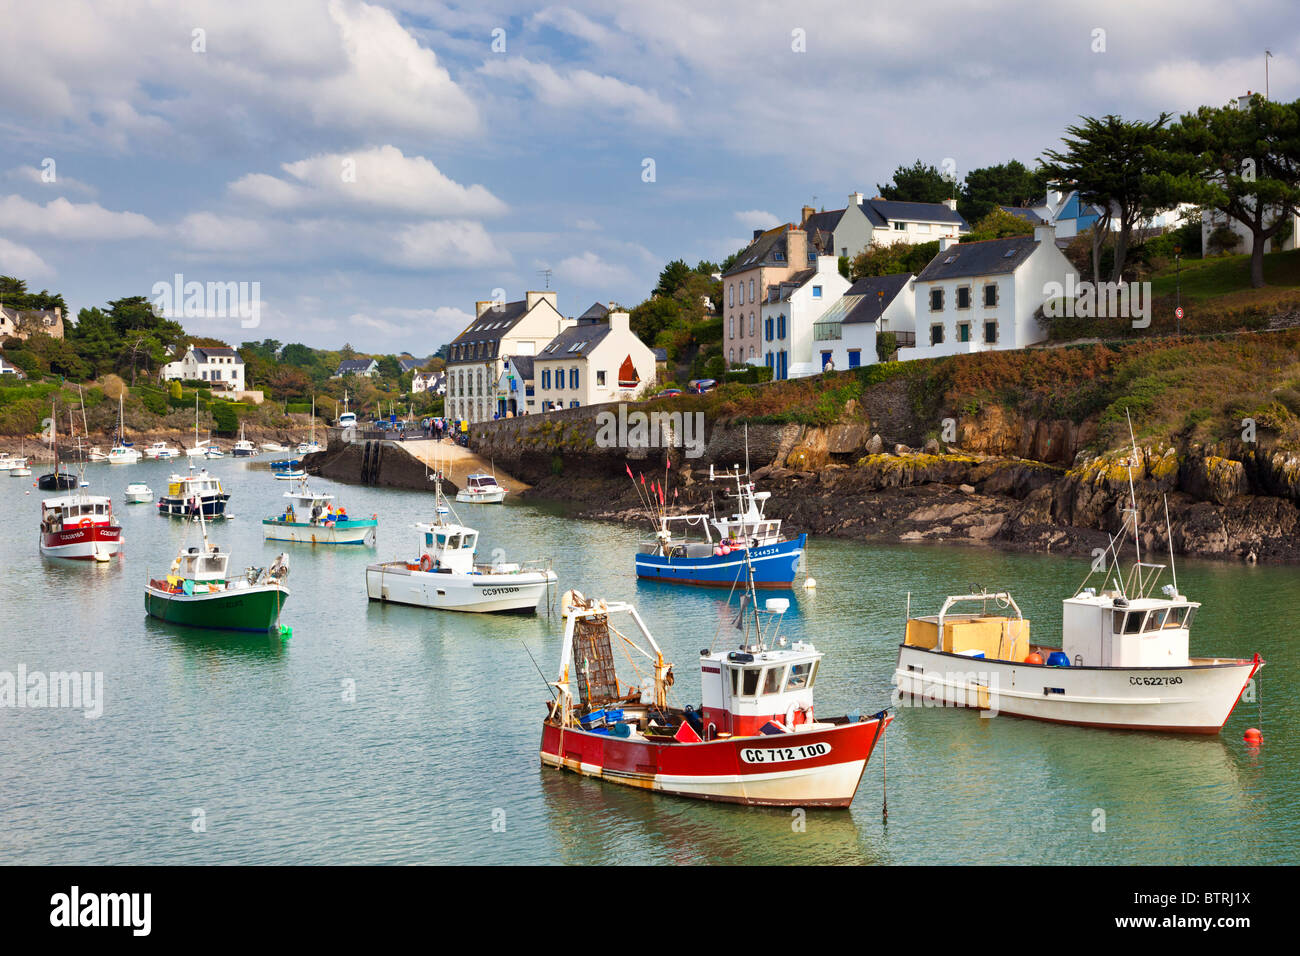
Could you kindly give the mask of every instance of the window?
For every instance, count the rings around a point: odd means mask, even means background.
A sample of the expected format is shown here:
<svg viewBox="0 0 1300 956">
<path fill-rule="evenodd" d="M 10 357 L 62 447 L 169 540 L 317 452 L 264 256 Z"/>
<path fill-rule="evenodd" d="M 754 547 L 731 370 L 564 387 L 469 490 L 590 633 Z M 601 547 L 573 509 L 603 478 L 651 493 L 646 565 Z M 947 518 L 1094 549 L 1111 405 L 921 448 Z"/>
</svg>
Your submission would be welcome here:
<svg viewBox="0 0 1300 956">
<path fill-rule="evenodd" d="M 751 359 L 755 357 L 756 353 L 755 346 L 751 345 L 749 348 L 749 356 Z"/>
<path fill-rule="evenodd" d="M 782 681 L 785 671 L 785 666 L 778 666 L 766 668 L 764 677 L 762 694 L 766 695 L 779 693 L 781 688 Z"/>
<path fill-rule="evenodd" d="M 728 284 L 728 306 L 730 307 L 734 306 L 734 296 L 735 288 L 734 284 Z"/>
<path fill-rule="evenodd" d="M 1185 617 L 1190 608 L 1183 606 L 1170 608 L 1164 624 L 1165 628 L 1177 628 L 1182 627 Z"/>
<path fill-rule="evenodd" d="M 994 320 L 984 322 L 984 336 L 986 343 L 995 344 L 998 340 L 998 322 Z"/>
<path fill-rule="evenodd" d="M 818 299 L 822 298 L 822 286 L 813 286 L 812 291 L 812 296 L 814 299 Z"/>
<path fill-rule="evenodd" d="M 735 335 L 735 322 L 734 316 L 729 318 L 728 323 L 728 338 L 734 339 Z"/>
<path fill-rule="evenodd" d="M 576 391 L 579 387 L 579 372 L 578 368 L 570 368 L 570 388 Z"/>
<path fill-rule="evenodd" d="M 998 304 L 998 286 L 994 283 L 989 283 L 984 285 L 983 290 L 983 299 L 985 307 L 996 307 Z"/>
<path fill-rule="evenodd" d="M 734 363 L 734 348 L 728 348 L 728 360 L 729 364 Z"/>
<path fill-rule="evenodd" d="M 551 378 L 550 370 L 545 368 L 542 372 L 541 381 L 541 387 L 544 389 L 549 389 Z"/>
<path fill-rule="evenodd" d="M 894 221 L 893 228 L 897 231 L 906 231 L 906 226 L 904 222 L 898 221 Z"/>
<path fill-rule="evenodd" d="M 603 370 L 597 370 L 596 375 L 596 383 L 597 387 L 604 387 L 606 382 L 606 372 Z"/>
<path fill-rule="evenodd" d="M 814 662 L 797 663 L 791 666 L 788 680 L 786 686 L 787 691 L 803 689 L 811 684 L 811 674 Z"/>
<path fill-rule="evenodd" d="M 861 350 L 857 349 L 852 349 L 848 351 L 848 362 L 849 368 L 857 368 L 861 366 Z"/>
<path fill-rule="evenodd" d="M 943 310 L 944 302 L 944 294 L 942 289 L 932 289 L 929 296 L 930 311 L 934 312 Z"/>
<path fill-rule="evenodd" d="M 956 291 L 956 307 L 959 309 L 969 309 L 971 304 L 971 291 L 969 286 L 961 286 Z"/>
<path fill-rule="evenodd" d="M 841 247 L 841 251 L 840 253 L 841 257 L 848 257 L 848 251 L 847 247 Z"/>
<path fill-rule="evenodd" d="M 753 311 L 749 316 L 749 335 L 752 336 L 754 335 L 754 328 L 755 320 Z"/>
<path fill-rule="evenodd" d="M 765 353 L 765 363 L 766 367 L 770 369 L 774 368 L 773 353 L 769 351 Z"/>
<path fill-rule="evenodd" d="M 783 313 L 777 316 L 777 339 L 784 339 L 786 335 L 786 318 Z"/>
<path fill-rule="evenodd" d="M 774 321 L 772 317 L 765 318 L 765 339 L 770 342 L 774 337 Z"/>
<path fill-rule="evenodd" d="M 931 325 L 930 333 L 930 345 L 936 345 L 944 342 L 944 325 L 937 323 Z"/>
<path fill-rule="evenodd" d="M 755 291 L 754 280 L 752 277 L 749 281 L 749 301 L 752 303 L 754 300 Z"/>
<path fill-rule="evenodd" d="M 969 342 L 971 337 L 970 334 L 970 324 L 967 322 L 962 322 L 957 324 L 957 342 Z"/>
<path fill-rule="evenodd" d="M 757 668 L 745 668 L 743 674 L 742 689 L 741 696 L 749 697 L 756 696 L 758 688 L 761 669 Z"/>
</svg>

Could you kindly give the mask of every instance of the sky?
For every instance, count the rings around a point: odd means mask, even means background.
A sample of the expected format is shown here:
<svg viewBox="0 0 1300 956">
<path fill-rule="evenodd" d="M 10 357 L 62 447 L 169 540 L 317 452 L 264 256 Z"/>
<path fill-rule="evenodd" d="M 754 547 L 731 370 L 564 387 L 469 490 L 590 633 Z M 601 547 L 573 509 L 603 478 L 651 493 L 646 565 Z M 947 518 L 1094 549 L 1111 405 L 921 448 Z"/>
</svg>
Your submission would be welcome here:
<svg viewBox="0 0 1300 956">
<path fill-rule="evenodd" d="M 1235 3 L 1142 0 L 863 3 L 665 0 L 566 3 L 268 0 L 0 0 L 0 272 L 64 294 L 72 312 L 132 294 L 158 298 L 179 283 L 234 283 L 257 302 L 245 315 L 182 317 L 189 332 L 236 343 L 267 338 L 370 353 L 430 354 L 469 324 L 476 301 L 555 288 L 561 313 L 577 316 L 594 301 L 633 305 L 647 297 L 667 260 L 718 261 L 745 245 L 754 230 L 798 219 L 802 205 L 840 209 L 854 190 L 874 197 L 896 167 L 920 160 L 958 173 L 1015 158 L 1032 165 L 1081 114 L 1149 119 L 1263 89 L 1266 48 L 1273 99 L 1300 97 L 1300 4 L 1285 0 Z"/>
</svg>

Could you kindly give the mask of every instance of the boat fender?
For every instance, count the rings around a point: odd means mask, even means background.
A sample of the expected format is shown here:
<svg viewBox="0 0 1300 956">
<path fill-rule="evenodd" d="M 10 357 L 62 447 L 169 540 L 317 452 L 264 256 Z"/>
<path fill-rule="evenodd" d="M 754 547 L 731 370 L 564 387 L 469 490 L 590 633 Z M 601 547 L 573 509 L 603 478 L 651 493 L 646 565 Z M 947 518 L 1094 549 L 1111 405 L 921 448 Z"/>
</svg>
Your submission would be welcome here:
<svg viewBox="0 0 1300 956">
<path fill-rule="evenodd" d="M 421 556 L 420 565 L 421 571 L 428 573 L 433 569 L 433 561 L 430 555 L 426 554 Z"/>
</svg>

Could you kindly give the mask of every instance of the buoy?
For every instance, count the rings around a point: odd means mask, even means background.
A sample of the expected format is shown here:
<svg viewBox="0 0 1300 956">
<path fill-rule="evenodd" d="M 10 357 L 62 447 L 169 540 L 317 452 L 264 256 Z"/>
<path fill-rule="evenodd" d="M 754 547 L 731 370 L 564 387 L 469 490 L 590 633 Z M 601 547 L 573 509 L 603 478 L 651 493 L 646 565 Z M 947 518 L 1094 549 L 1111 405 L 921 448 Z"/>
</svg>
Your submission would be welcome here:
<svg viewBox="0 0 1300 956">
<path fill-rule="evenodd" d="M 1031 652 L 1025 659 L 1024 663 L 1034 665 L 1041 665 L 1043 662 L 1041 655 L 1036 652 Z"/>
<path fill-rule="evenodd" d="M 281 624 L 279 628 L 279 635 L 283 641 L 291 638 L 293 634 L 293 631 L 291 626 Z"/>
<path fill-rule="evenodd" d="M 1256 728 L 1248 728 L 1245 732 L 1243 738 L 1246 743 L 1251 746 L 1259 746 L 1262 742 L 1262 732 Z"/>
<path fill-rule="evenodd" d="M 805 589 L 815 589 L 817 585 L 816 579 L 810 576 L 805 578 L 804 585 L 803 585 Z"/>
</svg>

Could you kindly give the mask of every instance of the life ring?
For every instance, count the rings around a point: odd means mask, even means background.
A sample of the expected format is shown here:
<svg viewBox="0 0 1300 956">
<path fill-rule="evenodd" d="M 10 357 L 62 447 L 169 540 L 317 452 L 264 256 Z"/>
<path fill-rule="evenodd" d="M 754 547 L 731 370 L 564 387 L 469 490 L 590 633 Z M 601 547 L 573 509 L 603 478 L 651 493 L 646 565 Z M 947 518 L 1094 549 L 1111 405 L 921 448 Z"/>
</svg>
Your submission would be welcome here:
<svg viewBox="0 0 1300 956">
<path fill-rule="evenodd" d="M 90 527 L 94 524 L 93 519 L 87 517 L 82 519 L 77 523 L 78 527 Z"/>
<path fill-rule="evenodd" d="M 424 554 L 420 560 L 420 570 L 427 573 L 433 569 L 433 560 L 430 555 Z"/>
<path fill-rule="evenodd" d="M 798 704 L 792 704 L 785 715 L 785 727 L 792 732 L 795 726 L 794 719 L 796 713 L 802 713 L 804 716 L 804 723 L 808 722 L 809 708 L 799 706 Z"/>
</svg>

